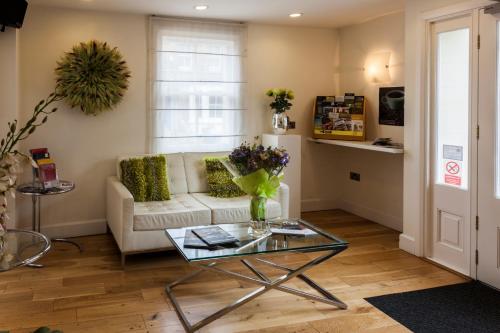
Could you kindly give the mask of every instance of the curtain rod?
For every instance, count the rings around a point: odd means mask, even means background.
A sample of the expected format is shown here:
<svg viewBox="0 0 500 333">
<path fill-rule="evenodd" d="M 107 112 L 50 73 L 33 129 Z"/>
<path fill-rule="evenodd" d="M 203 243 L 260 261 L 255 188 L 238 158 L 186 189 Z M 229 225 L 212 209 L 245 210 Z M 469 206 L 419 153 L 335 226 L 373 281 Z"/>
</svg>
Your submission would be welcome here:
<svg viewBox="0 0 500 333">
<path fill-rule="evenodd" d="M 175 21 L 193 22 L 202 23 L 211 23 L 225 25 L 245 25 L 248 23 L 241 21 L 236 21 L 220 19 L 220 20 L 216 19 L 202 18 L 190 17 L 168 16 L 152 14 L 148 17 L 153 18 Z"/>
</svg>

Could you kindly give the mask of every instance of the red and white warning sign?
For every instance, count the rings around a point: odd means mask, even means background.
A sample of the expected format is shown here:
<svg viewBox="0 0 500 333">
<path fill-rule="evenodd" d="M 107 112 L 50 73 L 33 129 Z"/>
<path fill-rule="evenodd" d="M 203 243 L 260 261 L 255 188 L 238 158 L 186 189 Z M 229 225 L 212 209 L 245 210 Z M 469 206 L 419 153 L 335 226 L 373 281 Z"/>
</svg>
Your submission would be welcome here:
<svg viewBox="0 0 500 333">
<path fill-rule="evenodd" d="M 445 184 L 453 185 L 457 186 L 461 186 L 462 180 L 462 170 L 461 161 L 448 160 L 448 161 L 445 160 L 444 174 L 444 178 Z"/>
</svg>

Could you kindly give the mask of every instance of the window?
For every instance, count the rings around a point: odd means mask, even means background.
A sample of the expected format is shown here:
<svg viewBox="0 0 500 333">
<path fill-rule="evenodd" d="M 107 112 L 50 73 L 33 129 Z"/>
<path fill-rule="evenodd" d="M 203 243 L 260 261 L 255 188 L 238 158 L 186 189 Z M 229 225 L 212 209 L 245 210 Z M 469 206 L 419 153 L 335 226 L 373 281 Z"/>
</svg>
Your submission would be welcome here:
<svg viewBox="0 0 500 333">
<path fill-rule="evenodd" d="M 241 24 L 216 23 L 158 18 L 151 18 L 152 45 L 151 56 L 152 63 L 151 102 L 153 152 L 162 153 L 216 151 L 227 151 L 238 145 L 243 140 L 243 119 L 246 108 L 245 98 L 246 86 L 245 68 L 246 50 L 246 27 Z"/>
<path fill-rule="evenodd" d="M 456 187 L 466 190 L 468 186 L 469 144 L 469 114 L 470 110 L 469 89 L 470 54 L 469 41 L 470 29 L 464 27 L 463 29 L 448 31 L 439 33 L 437 37 L 437 74 L 436 91 L 437 113 L 437 155 L 435 168 L 437 172 L 437 183 Z"/>
</svg>

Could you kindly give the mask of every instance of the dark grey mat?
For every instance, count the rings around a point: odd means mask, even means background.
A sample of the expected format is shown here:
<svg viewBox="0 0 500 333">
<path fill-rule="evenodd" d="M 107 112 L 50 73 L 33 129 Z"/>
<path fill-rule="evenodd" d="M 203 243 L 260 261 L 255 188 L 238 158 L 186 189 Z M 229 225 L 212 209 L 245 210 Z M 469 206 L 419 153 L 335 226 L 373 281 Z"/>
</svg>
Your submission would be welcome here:
<svg viewBox="0 0 500 333">
<path fill-rule="evenodd" d="M 417 333 L 448 332 L 472 332 L 476 333 L 491 332 L 500 332 L 500 292 L 478 282 L 466 283 L 416 291 L 374 297 L 365 299 L 370 303 L 409 329 Z"/>
</svg>

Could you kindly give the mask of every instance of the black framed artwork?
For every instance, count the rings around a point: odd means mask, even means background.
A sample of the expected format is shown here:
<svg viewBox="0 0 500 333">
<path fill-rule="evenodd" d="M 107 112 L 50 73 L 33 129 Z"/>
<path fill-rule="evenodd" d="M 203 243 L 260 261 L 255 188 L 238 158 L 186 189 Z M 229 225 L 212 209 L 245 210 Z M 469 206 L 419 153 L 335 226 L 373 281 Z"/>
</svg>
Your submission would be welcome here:
<svg viewBox="0 0 500 333">
<path fill-rule="evenodd" d="M 379 89 L 379 124 L 383 125 L 400 126 L 404 126 L 404 108 L 405 92 L 404 87 L 385 87 Z"/>
</svg>

